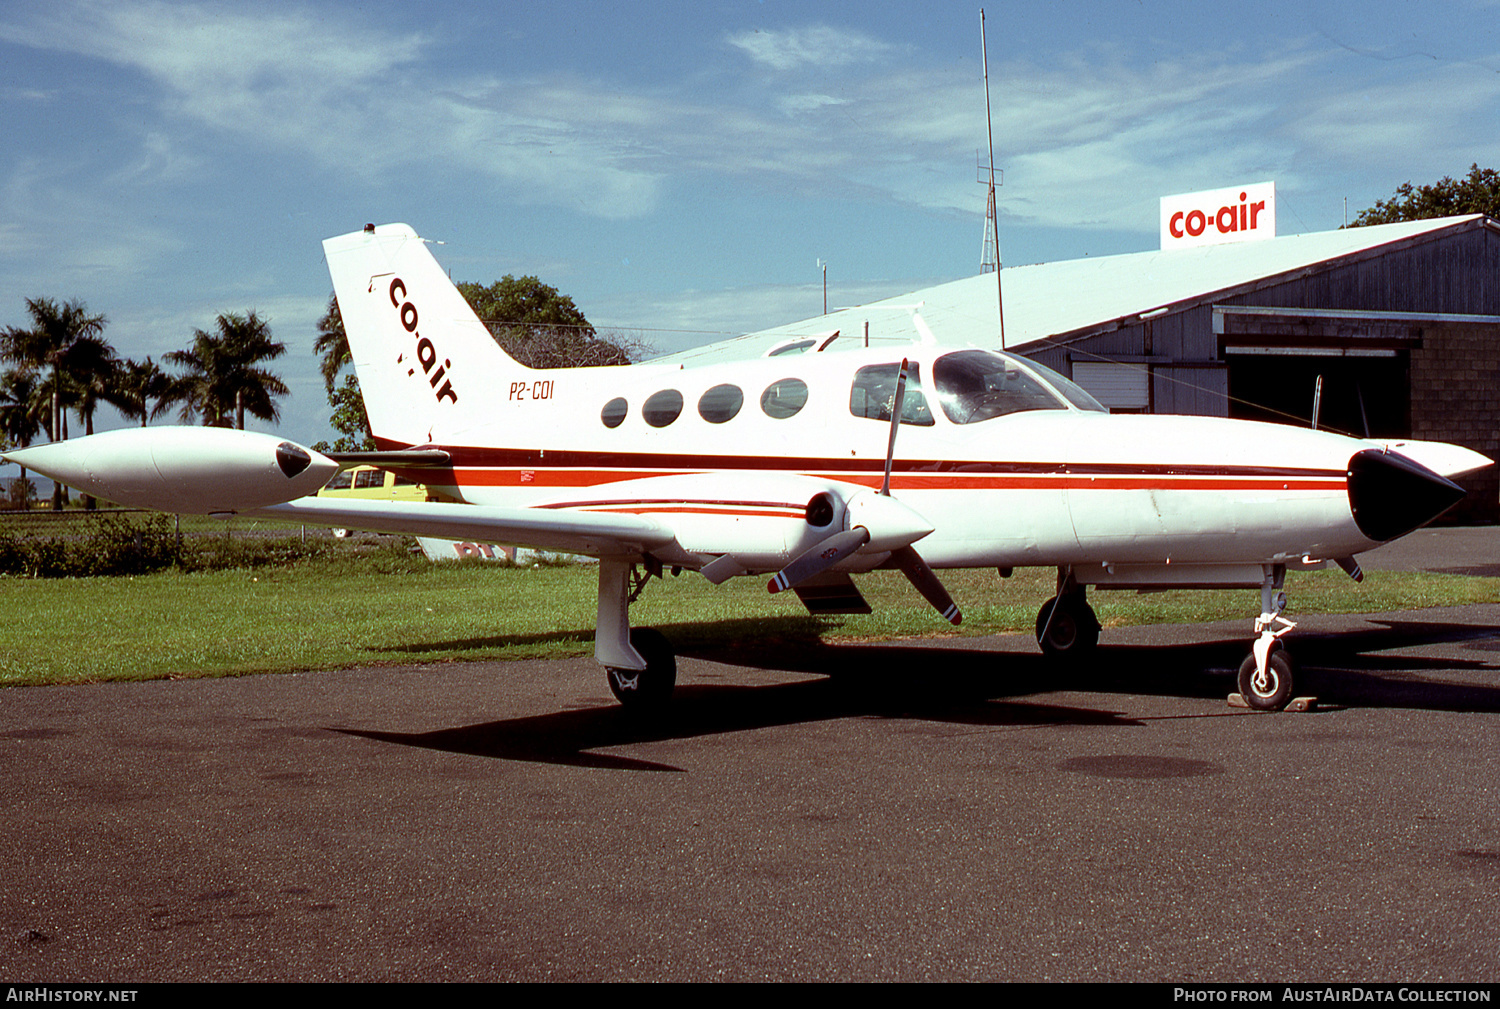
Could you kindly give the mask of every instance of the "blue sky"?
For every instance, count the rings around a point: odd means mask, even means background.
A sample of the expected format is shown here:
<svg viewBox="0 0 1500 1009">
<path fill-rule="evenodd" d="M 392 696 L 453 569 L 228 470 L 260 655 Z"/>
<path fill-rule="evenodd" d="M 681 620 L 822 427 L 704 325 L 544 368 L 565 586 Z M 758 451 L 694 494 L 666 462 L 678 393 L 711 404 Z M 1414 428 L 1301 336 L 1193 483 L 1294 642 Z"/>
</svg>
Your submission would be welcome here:
<svg viewBox="0 0 1500 1009">
<path fill-rule="evenodd" d="M 220 312 L 257 309 L 289 348 L 280 368 L 292 389 L 279 430 L 306 443 L 327 436 L 327 409 L 310 346 L 330 289 L 318 242 L 369 222 L 406 221 L 431 240 L 456 279 L 489 282 L 505 274 L 536 274 L 570 295 L 595 325 L 636 330 L 663 352 L 817 314 L 822 304 L 817 259 L 828 260 L 831 304 L 849 305 L 978 272 L 984 203 L 974 155 L 985 143 L 978 4 L 720 2 L 666 3 L 307 3 L 3 2 L 0 12 L 0 324 L 25 324 L 24 297 L 80 298 L 110 319 L 106 333 L 122 354 L 139 358 L 183 347 Z M 1155 248 L 1159 196 L 1269 179 L 1277 181 L 1279 233 L 1329 230 L 1408 179 L 1421 183 L 1500 161 L 1500 4 L 1480 2 L 1277 3 L 1244 7 L 1137 1 L 993 5 L 987 13 L 1004 263 L 1012 265 Z"/>
</svg>

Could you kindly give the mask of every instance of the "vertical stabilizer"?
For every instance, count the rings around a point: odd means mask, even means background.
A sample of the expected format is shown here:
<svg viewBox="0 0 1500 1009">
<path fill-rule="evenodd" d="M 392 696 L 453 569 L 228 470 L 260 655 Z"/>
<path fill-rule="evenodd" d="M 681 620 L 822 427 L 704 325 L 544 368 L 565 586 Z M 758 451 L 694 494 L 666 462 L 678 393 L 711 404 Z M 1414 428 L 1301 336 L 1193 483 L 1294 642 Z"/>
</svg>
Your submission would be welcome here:
<svg viewBox="0 0 1500 1009">
<path fill-rule="evenodd" d="M 448 438 L 481 422 L 490 393 L 529 371 L 503 351 L 428 250 L 425 242 L 406 224 L 388 224 L 325 240 L 324 250 L 372 429 L 381 447 L 418 445 Z"/>
</svg>

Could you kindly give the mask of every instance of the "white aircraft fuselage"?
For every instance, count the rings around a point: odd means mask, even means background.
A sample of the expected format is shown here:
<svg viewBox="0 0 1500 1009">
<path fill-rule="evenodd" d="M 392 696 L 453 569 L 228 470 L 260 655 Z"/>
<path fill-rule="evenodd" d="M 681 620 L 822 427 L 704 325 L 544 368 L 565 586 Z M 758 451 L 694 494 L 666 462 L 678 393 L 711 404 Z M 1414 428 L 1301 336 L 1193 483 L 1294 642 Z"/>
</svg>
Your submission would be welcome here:
<svg viewBox="0 0 1500 1009">
<path fill-rule="evenodd" d="M 1045 566 L 1058 568 L 1058 592 L 1038 616 L 1038 639 L 1050 654 L 1088 651 L 1099 629 L 1084 599 L 1085 586 L 1261 586 L 1263 603 L 1250 686 L 1264 707 L 1284 703 L 1291 672 L 1271 659 L 1284 632 L 1279 593 L 1285 569 L 1337 563 L 1357 575 L 1356 555 L 1424 524 L 1463 497 L 1448 477 L 1490 464 L 1476 452 L 1443 443 L 1370 441 L 1283 425 L 1200 417 L 1111 415 L 1063 377 L 993 349 L 920 343 L 903 351 L 844 349 L 838 339 L 816 351 L 698 367 L 663 364 L 548 370 L 526 369 L 503 352 L 411 228 L 387 224 L 323 243 L 379 452 L 372 460 L 421 481 L 448 503 L 345 501 L 308 497 L 338 466 L 323 456 L 265 435 L 206 445 L 203 429 L 145 429 L 9 453 L 17 462 L 106 498 L 177 511 L 262 513 L 310 522 L 573 551 L 601 558 L 596 652 L 621 700 L 669 691 L 675 668 L 665 643 L 630 630 L 627 613 L 635 567 L 700 569 L 710 580 L 775 573 L 770 589 L 795 588 L 810 608 L 863 605 L 847 574 L 895 566 L 951 621 L 960 617 L 933 568 Z M 204 475 L 203 455 L 217 455 L 217 477 Z"/>
</svg>

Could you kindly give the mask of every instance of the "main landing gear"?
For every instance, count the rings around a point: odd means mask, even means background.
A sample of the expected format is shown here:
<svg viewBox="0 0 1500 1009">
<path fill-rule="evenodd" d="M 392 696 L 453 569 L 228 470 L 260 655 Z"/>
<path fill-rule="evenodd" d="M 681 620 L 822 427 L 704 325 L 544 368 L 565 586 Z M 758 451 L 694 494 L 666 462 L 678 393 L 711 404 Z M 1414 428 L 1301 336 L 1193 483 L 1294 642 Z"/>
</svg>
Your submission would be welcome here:
<svg viewBox="0 0 1500 1009">
<path fill-rule="evenodd" d="M 675 686 L 676 673 L 675 654 L 664 635 L 652 628 L 635 628 L 630 631 L 630 644 L 645 661 L 646 667 L 640 670 L 606 667 L 606 674 L 610 689 L 617 700 L 626 707 L 647 709 L 661 706 L 669 699 Z"/>
<path fill-rule="evenodd" d="M 1036 638 L 1045 656 L 1051 661 L 1073 665 L 1090 656 L 1098 644 L 1100 628 L 1096 615 L 1086 598 L 1086 588 L 1076 582 L 1070 568 L 1059 568 L 1057 594 L 1041 606 L 1036 621 Z"/>
<path fill-rule="evenodd" d="M 602 558 L 600 563 L 595 656 L 604 669 L 611 692 L 622 705 L 633 710 L 652 710 L 662 707 L 672 694 L 676 679 L 675 655 L 667 639 L 653 628 L 629 628 L 628 607 L 640 594 L 651 577 L 661 575 L 661 566 L 648 558 L 645 571 L 641 573 L 630 559 Z"/>
<path fill-rule="evenodd" d="M 1238 689 L 1246 704 L 1258 710 L 1282 710 L 1293 698 L 1295 666 L 1281 639 L 1297 625 L 1281 615 L 1288 602 L 1284 589 L 1285 565 L 1264 565 L 1261 590 L 1262 612 L 1255 622 L 1256 639 L 1252 652 L 1242 663 L 1238 672 Z"/>
</svg>

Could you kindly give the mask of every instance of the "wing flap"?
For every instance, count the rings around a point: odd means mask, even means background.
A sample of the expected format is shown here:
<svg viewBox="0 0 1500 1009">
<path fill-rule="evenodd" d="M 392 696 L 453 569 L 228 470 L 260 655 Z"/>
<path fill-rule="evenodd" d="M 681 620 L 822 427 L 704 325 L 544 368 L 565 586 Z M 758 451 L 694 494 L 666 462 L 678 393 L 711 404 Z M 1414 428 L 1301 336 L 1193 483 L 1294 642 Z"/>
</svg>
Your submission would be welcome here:
<svg viewBox="0 0 1500 1009">
<path fill-rule="evenodd" d="M 580 511 L 550 510 L 447 503 L 344 500 L 311 497 L 255 510 L 253 514 L 292 522 L 531 547 L 553 551 L 604 557 L 637 555 L 673 544 L 674 534 L 652 519 L 636 515 Z"/>
</svg>

